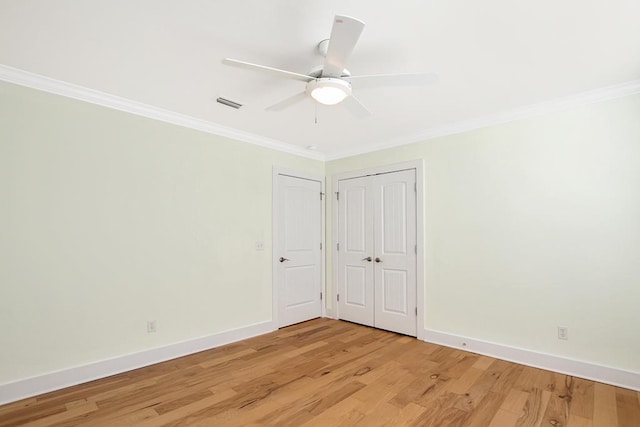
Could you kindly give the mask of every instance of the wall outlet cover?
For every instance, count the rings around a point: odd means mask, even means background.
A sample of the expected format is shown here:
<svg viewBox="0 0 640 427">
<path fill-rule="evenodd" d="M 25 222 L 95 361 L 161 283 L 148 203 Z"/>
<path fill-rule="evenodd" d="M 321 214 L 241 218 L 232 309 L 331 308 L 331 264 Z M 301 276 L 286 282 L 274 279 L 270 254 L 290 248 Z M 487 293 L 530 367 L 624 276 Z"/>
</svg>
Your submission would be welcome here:
<svg viewBox="0 0 640 427">
<path fill-rule="evenodd" d="M 564 340 L 568 340 L 568 328 L 566 327 L 560 327 L 559 325 L 558 330 L 558 339 Z"/>
</svg>

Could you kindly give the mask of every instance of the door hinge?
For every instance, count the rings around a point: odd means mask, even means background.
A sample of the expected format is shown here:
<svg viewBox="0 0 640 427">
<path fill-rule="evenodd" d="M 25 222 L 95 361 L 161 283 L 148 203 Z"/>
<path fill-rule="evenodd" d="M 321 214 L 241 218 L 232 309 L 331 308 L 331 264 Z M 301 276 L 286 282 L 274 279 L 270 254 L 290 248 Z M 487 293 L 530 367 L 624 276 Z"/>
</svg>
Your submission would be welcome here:
<svg viewBox="0 0 640 427">
<path fill-rule="evenodd" d="M 417 244 L 416 246 L 415 244 L 414 249 L 415 254 L 417 254 Z"/>
<path fill-rule="evenodd" d="M 339 303 L 339 294 L 337 294 L 337 300 Z"/>
<path fill-rule="evenodd" d="M 341 250 L 340 249 L 340 246 L 338 242 L 337 244 L 337 251 Z"/>
<path fill-rule="evenodd" d="M 418 314 L 418 310 L 416 306 L 415 311 L 416 317 Z"/>
<path fill-rule="evenodd" d="M 320 250 L 322 250 L 322 241 L 320 244 Z"/>
<path fill-rule="evenodd" d="M 323 298 L 323 294 L 324 293 L 320 292 L 320 300 L 324 299 Z"/>
<path fill-rule="evenodd" d="M 320 192 L 320 200 L 323 200 L 324 193 L 322 192 Z"/>
<path fill-rule="evenodd" d="M 339 192 L 336 192 L 336 199 L 339 200 Z"/>
</svg>

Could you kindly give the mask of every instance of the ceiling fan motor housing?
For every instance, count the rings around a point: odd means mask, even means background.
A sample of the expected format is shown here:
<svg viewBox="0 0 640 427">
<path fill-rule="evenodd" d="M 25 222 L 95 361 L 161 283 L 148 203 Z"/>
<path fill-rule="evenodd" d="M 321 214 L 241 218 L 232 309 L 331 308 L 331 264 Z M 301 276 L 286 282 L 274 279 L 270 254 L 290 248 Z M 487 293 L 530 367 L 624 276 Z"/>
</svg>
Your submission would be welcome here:
<svg viewBox="0 0 640 427">
<path fill-rule="evenodd" d="M 318 78 L 322 77 L 324 65 L 320 64 L 315 66 L 311 69 L 307 75 L 314 78 Z M 348 69 L 344 69 L 341 74 L 340 78 L 347 78 L 351 76 L 351 74 L 349 70 Z M 335 75 L 334 78 L 336 78 Z"/>
</svg>

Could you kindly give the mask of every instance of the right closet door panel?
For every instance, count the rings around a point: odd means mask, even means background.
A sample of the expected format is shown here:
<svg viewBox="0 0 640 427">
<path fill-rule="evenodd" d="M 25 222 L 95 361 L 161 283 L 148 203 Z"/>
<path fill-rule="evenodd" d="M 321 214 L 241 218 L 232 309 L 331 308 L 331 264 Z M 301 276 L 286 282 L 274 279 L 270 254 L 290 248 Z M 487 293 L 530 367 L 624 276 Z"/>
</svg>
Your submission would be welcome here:
<svg viewBox="0 0 640 427">
<path fill-rule="evenodd" d="M 415 169 L 373 176 L 374 228 L 373 232 L 375 253 L 374 275 L 375 303 L 374 314 L 376 327 L 409 335 L 416 336 L 416 212 Z"/>
</svg>

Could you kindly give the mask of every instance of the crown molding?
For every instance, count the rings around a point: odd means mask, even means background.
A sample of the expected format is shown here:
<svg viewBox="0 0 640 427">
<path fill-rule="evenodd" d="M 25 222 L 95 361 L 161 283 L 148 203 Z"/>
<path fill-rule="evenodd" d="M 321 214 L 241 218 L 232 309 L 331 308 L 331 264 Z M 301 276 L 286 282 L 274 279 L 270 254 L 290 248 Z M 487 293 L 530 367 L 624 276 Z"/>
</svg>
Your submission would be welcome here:
<svg viewBox="0 0 640 427">
<path fill-rule="evenodd" d="M 436 126 L 408 136 L 393 139 L 376 145 L 330 154 L 325 157 L 326 162 L 382 150 L 441 137 L 470 131 L 555 112 L 581 106 L 633 95 L 640 93 L 640 80 L 634 80 L 619 84 L 605 87 L 547 101 L 520 107 L 494 114 L 483 116 L 468 120 L 440 126 Z"/>
<path fill-rule="evenodd" d="M 407 136 L 392 139 L 375 145 L 338 152 L 325 154 L 304 149 L 284 142 L 221 125 L 213 122 L 189 116 L 70 83 L 0 64 L 0 80 L 75 99 L 188 128 L 302 157 L 323 161 L 331 161 L 446 136 L 470 131 L 576 107 L 628 96 L 640 93 L 640 80 L 635 80 L 550 100 L 468 120 L 429 128 Z"/>
<path fill-rule="evenodd" d="M 325 158 L 322 153 L 310 151 L 293 145 L 204 120 L 117 96 L 19 69 L 0 64 L 0 80 L 86 102 L 152 119 L 196 130 L 240 141 L 286 153 L 321 161 Z"/>
</svg>

